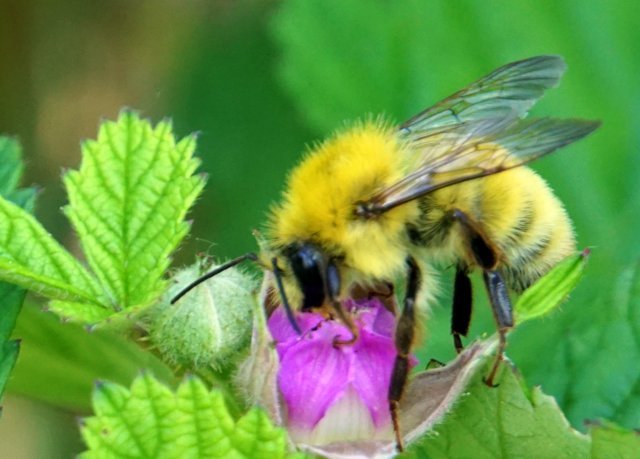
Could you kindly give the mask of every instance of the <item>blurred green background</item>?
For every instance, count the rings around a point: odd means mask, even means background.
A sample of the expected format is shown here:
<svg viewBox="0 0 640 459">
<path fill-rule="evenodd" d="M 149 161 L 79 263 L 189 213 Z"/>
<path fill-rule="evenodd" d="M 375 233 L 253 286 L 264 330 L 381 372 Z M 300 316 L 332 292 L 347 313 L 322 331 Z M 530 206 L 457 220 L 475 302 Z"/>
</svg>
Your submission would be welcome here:
<svg viewBox="0 0 640 459">
<path fill-rule="evenodd" d="M 170 116 L 179 135 L 199 131 L 198 152 L 210 182 L 192 214 L 192 235 L 176 256 L 176 264 L 190 263 L 196 251 L 227 258 L 256 249 L 250 230 L 261 226 L 270 203 L 277 199 L 287 172 L 308 146 L 348 120 L 380 112 L 399 122 L 504 63 L 539 54 L 561 54 L 570 66 L 560 88 L 550 92 L 534 110 L 534 114 L 602 119 L 604 125 L 595 135 L 533 165 L 549 181 L 573 217 L 580 245 L 595 248 L 586 278 L 568 304 L 551 317 L 514 332 L 508 354 L 517 362 L 527 381 L 556 396 L 575 427 L 582 428 L 583 419 L 607 416 L 628 427 L 640 427 L 640 324 L 638 308 L 618 309 L 621 300 L 609 297 L 619 272 L 638 256 L 640 221 L 640 56 L 640 3 L 620 0 L 516 2 L 501 0 L 491 2 L 308 0 L 284 1 L 168 1 L 0 0 L 0 133 L 20 136 L 28 165 L 25 184 L 42 187 L 36 212 L 49 231 L 73 249 L 77 244 L 60 209 L 66 199 L 60 181 L 61 170 L 79 165 L 79 139 L 94 137 L 99 120 L 114 117 L 122 107 L 133 107 L 154 120 Z M 67 457 L 83 449 L 73 419 L 86 411 L 91 380 L 116 374 L 124 382 L 134 372 L 120 368 L 90 370 L 101 355 L 84 356 L 85 371 L 75 399 L 60 401 L 54 390 L 66 390 L 65 364 L 53 361 L 74 354 L 79 339 L 91 350 L 92 338 L 73 338 L 82 330 L 62 331 L 56 320 L 43 319 L 38 333 L 30 333 L 30 322 L 23 317 L 16 335 L 25 338 L 0 425 L 0 443 L 4 457 Z M 429 326 L 430 343 L 419 354 L 445 361 L 453 355 L 447 324 L 449 298 L 446 287 Z M 479 284 L 477 318 L 472 335 L 491 328 L 491 322 Z M 71 337 L 62 344 L 44 353 L 48 341 L 67 332 Z M 604 393 L 597 403 L 584 402 Z M 625 332 L 615 330 L 619 319 Z M 443 273 L 445 285 L 451 273 Z"/>
</svg>

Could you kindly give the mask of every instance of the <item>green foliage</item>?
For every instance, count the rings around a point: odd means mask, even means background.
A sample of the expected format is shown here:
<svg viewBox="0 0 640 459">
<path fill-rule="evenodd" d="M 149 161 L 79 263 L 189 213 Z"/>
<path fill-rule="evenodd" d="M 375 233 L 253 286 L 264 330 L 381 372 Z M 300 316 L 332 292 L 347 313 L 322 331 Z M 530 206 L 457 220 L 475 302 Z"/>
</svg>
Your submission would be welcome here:
<svg viewBox="0 0 640 459">
<path fill-rule="evenodd" d="M 50 297 L 64 299 L 72 298 L 91 302 L 98 294 L 98 287 L 84 268 L 61 246 L 46 231 L 35 218 L 15 204 L 5 199 L 0 199 L 0 278 Z"/>
<path fill-rule="evenodd" d="M 183 219 L 204 185 L 202 177 L 192 176 L 199 163 L 192 156 L 195 149 L 195 137 L 191 136 L 176 143 L 169 121 L 160 122 L 155 128 L 132 112 L 123 112 L 117 122 L 106 122 L 101 125 L 96 141 L 86 141 L 82 146 L 83 160 L 80 169 L 66 174 L 64 180 L 71 203 L 64 209 L 77 232 L 90 265 L 103 287 L 111 309 L 118 310 L 148 304 L 159 296 L 165 285 L 161 278 L 169 264 L 169 255 L 186 235 L 189 227 Z"/>
<path fill-rule="evenodd" d="M 18 315 L 21 309 L 25 294 L 24 289 L 0 281 L 0 400 L 18 355 L 21 343 L 17 340 L 10 340 Z M 16 140 L 5 137 L 0 137 L 0 196 L 27 210 L 32 210 L 35 191 L 32 189 L 17 189 L 23 171 L 22 154 L 20 146 Z"/>
<path fill-rule="evenodd" d="M 19 341 L 9 339 L 15 323 L 18 314 L 21 308 L 25 292 L 17 287 L 4 283 L 0 283 L 0 297 L 3 301 L 0 305 L 0 397 L 2 396 L 6 384 L 12 369 L 16 361 L 20 346 Z"/>
<path fill-rule="evenodd" d="M 117 122 L 106 122 L 101 126 L 97 141 L 87 141 L 83 147 L 83 160 L 80 170 L 67 173 L 64 180 L 71 200 L 65 210 L 77 232 L 95 278 L 74 258 L 30 215 L 8 200 L 0 201 L 0 277 L 53 299 L 49 308 L 64 318 L 83 323 L 107 322 L 119 325 L 126 324 L 132 315 L 141 311 L 159 297 L 165 286 L 162 276 L 170 261 L 169 256 L 189 230 L 184 216 L 204 185 L 204 179 L 193 174 L 198 164 L 192 157 L 195 146 L 195 137 L 189 137 L 179 142 L 175 142 L 169 122 L 161 122 L 155 128 L 133 112 L 123 112 Z"/>
<path fill-rule="evenodd" d="M 582 277 L 590 251 L 586 250 L 581 253 L 566 258 L 542 278 L 524 292 L 518 300 L 514 307 L 516 314 L 516 323 L 521 324 L 528 320 L 545 315 L 553 310 L 566 300 L 568 296 L 574 289 Z"/>
<path fill-rule="evenodd" d="M 130 390 L 112 383 L 99 383 L 93 393 L 95 416 L 82 421 L 81 432 L 90 450 L 80 456 L 84 458 L 127 457 L 169 458 L 195 457 L 256 458 L 281 458 L 286 456 L 287 443 L 285 433 L 272 425 L 264 412 L 254 408 L 236 422 L 228 412 L 222 394 L 217 391 L 209 391 L 197 377 L 187 377 L 174 393 L 148 374 L 142 374 L 132 384 Z"/>
<path fill-rule="evenodd" d="M 16 139 L 4 136 L 0 136 L 0 195 L 9 199 L 16 193 L 16 189 L 23 173 L 24 167 L 22 160 L 22 153 L 20 145 Z"/>
<path fill-rule="evenodd" d="M 100 330 L 89 333 L 84 327 L 71 323 L 64 323 L 52 314 L 41 311 L 33 305 L 26 304 L 19 316 L 14 335 L 22 339 L 19 364 L 15 367 L 7 390 L 15 394 L 44 402 L 68 410 L 87 412 L 90 408 L 90 396 L 95 380 L 102 379 L 128 385 L 142 368 L 148 369 L 164 381 L 171 383 L 175 378 L 173 372 L 156 357 L 133 342 L 113 332 Z"/>
<path fill-rule="evenodd" d="M 591 457 L 595 459 L 623 459 L 635 457 L 640 449 L 640 433 L 637 431 L 630 431 L 622 429 L 610 423 L 595 424 L 590 430 L 592 440 Z"/>
<path fill-rule="evenodd" d="M 538 386 L 528 392 L 520 377 L 507 366 L 501 372 L 498 389 L 488 388 L 482 380 L 482 371 L 468 387 L 469 395 L 461 399 L 455 409 L 433 433 L 410 449 L 408 457 L 451 458 L 484 458 L 507 457 L 530 458 L 633 457 L 640 446 L 640 438 L 636 433 L 613 427 L 594 429 L 591 437 L 580 433 L 571 428 L 553 397 L 544 394 Z"/>
<path fill-rule="evenodd" d="M 581 427 L 586 419 L 605 418 L 630 428 L 640 425 L 640 368 L 635 362 L 640 362 L 640 261 L 623 271 L 616 282 L 597 296 L 576 305 L 577 310 L 571 314 L 557 314 L 537 328 L 535 323 L 527 324 L 518 331 L 516 344 L 509 353 L 520 368 L 528 369 L 528 378 L 534 381 L 545 381 L 545 390 L 554 394 L 574 425 Z"/>
</svg>

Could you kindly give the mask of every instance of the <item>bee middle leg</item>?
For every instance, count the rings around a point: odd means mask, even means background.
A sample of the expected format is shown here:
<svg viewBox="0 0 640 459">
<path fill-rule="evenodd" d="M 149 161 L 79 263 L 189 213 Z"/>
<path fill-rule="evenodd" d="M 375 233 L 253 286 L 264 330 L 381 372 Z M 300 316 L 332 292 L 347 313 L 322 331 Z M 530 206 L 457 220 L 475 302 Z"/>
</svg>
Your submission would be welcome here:
<svg viewBox="0 0 640 459">
<path fill-rule="evenodd" d="M 398 415 L 399 404 L 405 388 L 410 368 L 409 357 L 415 335 L 416 321 L 415 302 L 420 286 L 420 270 L 414 258 L 408 257 L 406 261 L 408 269 L 408 275 L 407 286 L 403 309 L 396 326 L 394 341 L 397 353 L 392 371 L 388 395 L 389 405 L 398 451 L 403 451 L 403 444 Z"/>
<path fill-rule="evenodd" d="M 503 358 L 506 345 L 506 334 L 514 326 L 512 307 L 505 282 L 497 267 L 499 259 L 498 251 L 485 234 L 479 224 L 461 210 L 455 210 L 452 217 L 460 223 L 468 243 L 470 252 L 476 263 L 483 271 L 483 277 L 498 330 L 499 340 L 499 345 L 495 362 L 489 374 L 484 381 L 488 385 L 494 387 L 493 382 Z"/>
<path fill-rule="evenodd" d="M 464 349 L 461 338 L 461 336 L 466 336 L 468 332 L 472 313 L 472 285 L 468 275 L 468 267 L 459 265 L 456 270 L 456 275 L 454 285 L 451 324 L 451 333 L 453 337 L 454 346 L 458 354 Z"/>
</svg>

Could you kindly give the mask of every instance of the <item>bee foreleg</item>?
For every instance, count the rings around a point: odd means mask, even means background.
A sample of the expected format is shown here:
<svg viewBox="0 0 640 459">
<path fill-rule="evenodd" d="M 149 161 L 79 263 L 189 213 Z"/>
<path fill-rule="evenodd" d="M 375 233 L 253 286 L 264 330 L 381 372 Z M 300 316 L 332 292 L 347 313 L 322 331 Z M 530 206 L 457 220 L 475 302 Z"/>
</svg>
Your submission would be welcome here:
<svg viewBox="0 0 640 459">
<path fill-rule="evenodd" d="M 483 276 L 488 293 L 494 317 L 498 327 L 499 341 L 499 345 L 495 362 L 488 376 L 485 380 L 485 383 L 490 386 L 495 387 L 493 382 L 500 364 L 503 359 L 504 352 L 506 345 L 506 333 L 514 326 L 511 302 L 509 298 L 504 280 L 498 271 L 486 270 Z"/>
<path fill-rule="evenodd" d="M 358 339 L 359 333 L 358 329 L 354 323 L 351 316 L 345 311 L 339 300 L 341 285 L 341 281 L 338 269 L 333 259 L 330 259 L 327 265 L 325 278 L 326 280 L 326 287 L 331 304 L 334 311 L 337 316 L 344 325 L 348 327 L 352 335 L 350 339 L 344 340 L 336 337 L 333 342 L 334 346 L 347 345 L 353 344 Z"/>
<path fill-rule="evenodd" d="M 395 335 L 396 357 L 392 371 L 388 395 L 390 412 L 394 429 L 398 451 L 403 451 L 403 445 L 399 422 L 398 413 L 399 404 L 405 388 L 410 368 L 409 361 L 409 356 L 414 339 L 416 322 L 415 303 L 417 294 L 420 287 L 420 270 L 416 262 L 412 257 L 408 257 L 406 262 L 408 266 L 408 276 L 406 293 L 403 309 L 396 326 Z"/>
<path fill-rule="evenodd" d="M 453 294 L 453 300 L 451 322 L 451 332 L 453 336 L 455 349 L 459 354 L 464 348 L 461 337 L 467 335 L 470 323 L 472 311 L 472 286 L 468 274 L 468 269 L 463 266 L 458 266 L 456 272 Z"/>
</svg>

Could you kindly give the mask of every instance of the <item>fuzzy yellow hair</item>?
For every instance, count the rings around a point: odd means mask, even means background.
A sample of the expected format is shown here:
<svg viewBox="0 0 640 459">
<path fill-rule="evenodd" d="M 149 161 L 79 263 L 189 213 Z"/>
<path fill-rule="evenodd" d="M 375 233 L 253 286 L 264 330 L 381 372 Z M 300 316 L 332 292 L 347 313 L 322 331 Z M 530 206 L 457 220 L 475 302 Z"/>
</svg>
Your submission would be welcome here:
<svg viewBox="0 0 640 459">
<path fill-rule="evenodd" d="M 388 279 L 403 267 L 406 250 L 405 223 L 417 217 L 419 210 L 415 202 L 398 207 L 369 222 L 354 216 L 355 205 L 395 182 L 404 176 L 407 152 L 393 129 L 381 121 L 368 121 L 354 126 L 338 134 L 312 149 L 290 176 L 280 205 L 271 210 L 270 235 L 274 245 L 282 247 L 294 242 L 308 241 L 318 245 L 331 255 L 344 257 L 344 263 L 364 277 L 371 279 Z"/>
</svg>

